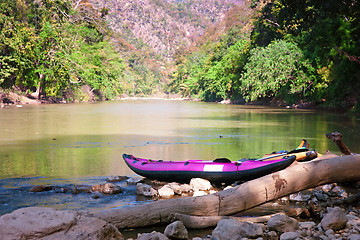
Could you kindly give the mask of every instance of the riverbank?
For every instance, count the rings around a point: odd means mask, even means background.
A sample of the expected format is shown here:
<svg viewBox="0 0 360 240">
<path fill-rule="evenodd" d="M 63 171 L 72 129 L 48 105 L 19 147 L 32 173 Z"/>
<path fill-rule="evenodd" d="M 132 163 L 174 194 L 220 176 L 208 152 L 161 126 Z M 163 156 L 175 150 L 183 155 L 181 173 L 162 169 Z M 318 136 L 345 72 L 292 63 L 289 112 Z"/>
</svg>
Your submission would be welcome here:
<svg viewBox="0 0 360 240">
<path fill-rule="evenodd" d="M 9 106 L 33 105 L 48 104 L 59 104 L 74 103 L 72 102 L 68 102 L 64 99 L 58 98 L 47 98 L 43 97 L 39 99 L 32 96 L 28 94 L 11 91 L 3 92 L 0 92 L 0 103 L 2 107 Z M 200 101 L 199 99 L 185 98 L 177 94 L 162 94 L 158 93 L 160 94 L 156 94 L 149 96 L 133 96 L 123 95 L 114 99 L 117 100 L 139 100 L 146 99 L 167 100 L 190 101 Z M 94 102 L 95 100 L 84 101 L 87 102 Z M 77 101 L 80 102 L 82 101 Z"/>
<path fill-rule="evenodd" d="M 45 104 L 62 103 L 66 103 L 66 101 L 62 99 L 56 98 L 36 98 L 29 94 L 15 92 L 13 91 L 4 91 L 0 92 L 0 102 L 2 107 L 14 105 L 16 106 L 27 105 L 36 105 Z"/>
<path fill-rule="evenodd" d="M 303 101 L 302 100 L 298 102 L 293 104 L 289 104 L 283 100 L 273 99 L 269 98 L 246 103 L 244 100 L 235 101 L 225 100 L 217 103 L 224 104 L 247 105 L 259 105 L 292 109 L 305 109 L 325 111 L 335 112 L 342 113 L 352 112 L 356 112 L 356 108 L 357 104 L 356 99 L 352 98 L 346 101 L 341 102 L 337 106 L 329 105 L 325 100 L 319 103 Z M 32 104 L 30 105 L 51 104 L 57 104 L 74 103 L 72 102 L 68 102 L 64 99 L 53 97 L 43 97 L 39 99 L 32 96 L 32 95 L 14 91 L 2 91 L 0 94 L 0 102 L 2 107 L 12 105 L 18 106 Z M 141 100 L 146 99 L 167 100 L 190 101 L 201 101 L 201 99 L 194 98 L 188 97 L 184 97 L 179 94 L 172 94 L 159 93 L 148 96 L 133 96 L 123 95 L 115 98 L 115 100 Z M 94 98 L 90 92 L 84 90 L 84 94 L 87 95 L 86 99 L 90 99 L 84 102 L 95 102 Z M 74 101 L 77 102 L 82 102 L 80 101 Z"/>
<path fill-rule="evenodd" d="M 100 199 L 102 194 L 118 194 L 122 192 L 117 184 L 126 181 L 128 185 L 136 185 L 136 194 L 153 199 L 147 203 L 129 207 L 123 206 L 117 206 L 98 212 L 66 210 L 58 210 L 48 207 L 29 207 L 21 208 L 0 217 L 0 233 L 3 239 L 41 238 L 52 239 L 79 239 L 79 235 L 85 239 L 136 239 L 140 240 L 161 239 L 191 239 L 195 240 L 236 239 L 280 239 L 284 240 L 297 239 L 343 239 L 358 240 L 360 236 L 360 182 L 354 182 L 348 183 L 349 179 L 359 179 L 357 170 L 358 166 L 358 156 L 345 156 L 328 159 L 324 158 L 295 164 L 287 169 L 248 182 L 232 184 L 215 189 L 209 181 L 197 178 L 192 179 L 189 184 L 161 182 L 144 178 L 130 178 L 118 176 L 106 179 L 110 183 L 88 187 L 82 185 L 71 189 L 78 189 L 71 194 L 79 194 L 81 189 L 86 194 L 96 193 Z M 282 210 L 269 215 L 265 214 L 255 215 L 252 211 L 253 207 L 257 208 L 259 203 L 254 204 L 261 195 L 255 188 L 262 182 L 266 190 L 266 199 L 261 200 L 262 204 L 267 204 L 266 208 L 281 206 Z M 330 183 L 318 186 L 313 185 L 313 181 L 324 178 L 314 173 L 315 168 L 320 171 L 328 166 L 327 174 L 330 178 L 321 182 L 331 182 L 335 179 L 342 183 Z M 40 194 L 45 191 L 52 191 L 53 195 L 66 193 L 55 186 L 44 187 L 38 186 L 28 190 L 34 194 Z M 293 176 L 295 171 L 304 178 L 301 186 L 309 186 L 307 182 L 316 187 L 297 191 L 289 191 L 294 184 L 298 184 L 298 178 Z M 274 193 L 272 188 L 271 179 L 277 179 L 275 187 L 279 192 L 283 188 L 284 192 Z M 347 174 L 339 173 L 339 168 L 343 169 Z M 219 206 L 218 210 L 213 210 L 213 206 Z M 339 166 L 339 162 L 345 163 L 343 167 Z M 235 209 L 231 214 L 228 208 Z M 278 179 L 284 186 L 280 187 Z M 309 176 L 306 172 L 313 172 Z M 118 191 L 106 191 L 110 189 Z M 279 197 L 273 198 L 274 194 Z"/>
<path fill-rule="evenodd" d="M 347 239 L 356 240 L 360 239 L 360 184 L 341 185 L 333 183 L 324 185 L 285 196 L 269 203 L 272 207 L 281 206 L 285 210 L 275 214 L 265 215 L 251 215 L 251 211 L 230 216 L 206 217 L 175 215 L 170 224 L 162 226 L 156 226 L 144 228 L 118 229 L 112 224 L 100 218 L 95 214 L 84 211 L 65 210 L 61 211 L 46 207 L 34 207 L 22 208 L 0 217 L 0 233 L 3 239 L 33 238 L 60 239 L 90 239 L 136 239 L 140 240 L 159 239 L 188 239 L 199 240 L 222 239 L 280 239 L 284 240 L 297 239 Z M 156 201 L 167 201 L 167 197 L 163 198 Z"/>
</svg>

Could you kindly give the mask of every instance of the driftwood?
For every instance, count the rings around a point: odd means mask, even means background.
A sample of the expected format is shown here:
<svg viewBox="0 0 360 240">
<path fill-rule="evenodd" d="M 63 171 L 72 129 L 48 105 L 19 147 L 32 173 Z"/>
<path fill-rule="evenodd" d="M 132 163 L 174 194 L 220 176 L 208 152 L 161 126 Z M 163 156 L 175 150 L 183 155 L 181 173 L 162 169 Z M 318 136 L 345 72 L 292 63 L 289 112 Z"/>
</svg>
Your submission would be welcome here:
<svg viewBox="0 0 360 240">
<path fill-rule="evenodd" d="M 325 134 L 325 136 L 333 141 L 338 147 L 342 154 L 347 155 L 352 155 L 351 151 L 349 149 L 345 144 L 342 139 L 342 134 L 339 132 L 336 131 L 329 134 Z"/>
<path fill-rule="evenodd" d="M 175 213 L 174 216 L 173 220 L 178 220 L 182 222 L 186 228 L 191 229 L 199 229 L 204 228 L 215 227 L 220 220 L 225 219 L 234 219 L 240 222 L 244 222 L 261 223 L 267 222 L 274 214 L 264 216 L 252 217 L 243 217 L 221 216 L 196 216 L 177 213 Z"/>
<path fill-rule="evenodd" d="M 348 155 L 329 159 L 315 160 L 308 162 L 298 163 L 285 169 L 242 184 L 233 188 L 222 191 L 217 193 L 199 197 L 188 197 L 157 201 L 152 203 L 129 207 L 123 207 L 104 211 L 96 213 L 95 216 L 115 225 L 117 228 L 129 228 L 146 226 L 169 223 L 176 212 L 177 213 L 198 216 L 225 216 L 237 213 L 254 207 L 266 202 L 277 199 L 286 195 L 328 183 L 356 181 L 360 181 L 360 155 Z"/>
</svg>

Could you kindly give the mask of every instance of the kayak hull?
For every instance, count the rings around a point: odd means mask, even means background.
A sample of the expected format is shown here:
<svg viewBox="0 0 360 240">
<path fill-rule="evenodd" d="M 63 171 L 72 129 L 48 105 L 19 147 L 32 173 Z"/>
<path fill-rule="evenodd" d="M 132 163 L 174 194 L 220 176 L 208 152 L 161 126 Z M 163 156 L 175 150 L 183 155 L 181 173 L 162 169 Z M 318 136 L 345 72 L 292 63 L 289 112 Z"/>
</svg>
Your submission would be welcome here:
<svg viewBox="0 0 360 240">
<path fill-rule="evenodd" d="M 297 156 L 290 156 L 275 160 L 263 161 L 250 160 L 243 162 L 233 162 L 228 160 L 220 161 L 207 161 L 199 160 L 177 161 L 169 161 L 144 159 L 135 157 L 127 154 L 123 154 L 123 158 L 128 167 L 139 175 L 152 179 L 170 182 L 174 181 L 179 182 L 189 182 L 193 178 L 203 178 L 213 182 L 222 183 L 227 183 L 237 181 L 245 181 L 257 178 L 285 168 L 292 164 L 295 160 Z"/>
</svg>

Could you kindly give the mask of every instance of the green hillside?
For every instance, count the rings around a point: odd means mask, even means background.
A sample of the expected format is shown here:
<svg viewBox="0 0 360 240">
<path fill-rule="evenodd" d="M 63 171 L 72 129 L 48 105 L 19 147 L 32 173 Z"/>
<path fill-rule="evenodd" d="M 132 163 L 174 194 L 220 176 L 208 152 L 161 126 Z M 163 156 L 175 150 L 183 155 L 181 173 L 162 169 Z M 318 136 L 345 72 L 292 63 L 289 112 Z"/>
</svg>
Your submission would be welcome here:
<svg viewBox="0 0 360 240">
<path fill-rule="evenodd" d="M 215 40 L 211 37 L 205 38 L 200 46 L 195 50 L 178 58 L 177 68 L 172 77 L 173 81 L 170 85 L 170 91 L 180 92 L 185 96 L 198 97 L 206 101 L 215 101 L 230 100 L 234 102 L 238 102 L 262 100 L 282 102 L 286 104 L 298 104 L 304 102 L 310 102 L 315 105 L 345 109 L 357 109 L 360 98 L 360 30 L 359 1 L 305 1 L 297 2 L 285 1 L 268 1 L 264 3 L 256 1 L 249 2 L 247 10 L 239 7 L 228 15 L 227 21 L 229 26 L 226 32 L 222 34 L 219 40 Z"/>
<path fill-rule="evenodd" d="M 147 96 L 157 94 L 180 94 L 185 97 L 199 98 L 205 101 L 224 101 L 236 103 L 255 101 L 268 101 L 299 106 L 303 103 L 343 109 L 357 109 L 360 95 L 360 42 L 359 1 L 294 1 L 198 0 L 160 0 L 138 1 L 112 0 L 93 1 L 43 0 L 32 1 L 22 0 L 0 0 L 0 44 L 1 48 L 0 63 L 0 95 L 5 96 L 7 92 L 15 92 L 30 98 L 56 102 L 62 101 L 69 102 L 91 101 L 113 99 L 123 96 Z"/>
</svg>

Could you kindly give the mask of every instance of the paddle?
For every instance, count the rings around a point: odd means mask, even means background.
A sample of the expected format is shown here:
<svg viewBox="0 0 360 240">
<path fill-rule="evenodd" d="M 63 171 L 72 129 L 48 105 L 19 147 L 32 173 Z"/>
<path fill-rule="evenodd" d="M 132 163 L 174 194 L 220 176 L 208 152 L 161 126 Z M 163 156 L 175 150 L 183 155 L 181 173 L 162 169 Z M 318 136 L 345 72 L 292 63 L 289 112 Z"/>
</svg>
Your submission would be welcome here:
<svg viewBox="0 0 360 240">
<path fill-rule="evenodd" d="M 236 162 L 243 162 L 248 160 L 261 161 L 267 160 L 269 159 L 278 157 L 283 156 L 289 154 L 297 153 L 301 152 L 308 151 L 309 147 L 309 143 L 304 139 L 302 139 L 302 140 L 298 147 L 293 150 L 289 152 L 283 150 L 283 151 L 276 152 L 279 154 L 273 153 L 276 155 L 272 155 L 258 159 L 241 159 Z"/>
<path fill-rule="evenodd" d="M 276 152 L 276 153 L 274 152 L 275 155 L 272 155 L 258 159 L 250 159 L 244 158 L 233 162 L 237 162 L 239 163 L 244 162 L 249 160 L 258 161 L 262 161 L 274 158 L 283 156 L 288 154 L 292 154 L 301 152 L 308 151 L 309 147 L 309 143 L 304 139 L 302 139 L 302 140 L 298 147 L 293 150 L 289 152 L 284 150 Z M 230 163 L 231 161 L 229 159 L 225 158 L 218 158 L 212 161 L 214 162 L 225 163 Z"/>
</svg>

